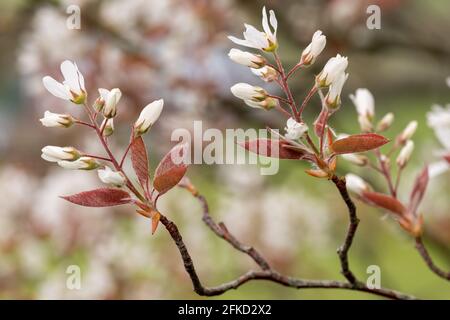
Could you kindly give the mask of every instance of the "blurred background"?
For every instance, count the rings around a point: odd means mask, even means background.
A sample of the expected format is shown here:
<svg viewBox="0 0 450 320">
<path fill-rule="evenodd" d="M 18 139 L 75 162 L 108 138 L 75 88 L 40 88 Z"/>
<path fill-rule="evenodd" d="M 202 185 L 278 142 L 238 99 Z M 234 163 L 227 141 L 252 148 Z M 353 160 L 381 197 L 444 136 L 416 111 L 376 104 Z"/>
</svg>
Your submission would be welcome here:
<svg viewBox="0 0 450 320">
<path fill-rule="evenodd" d="M 260 28 L 262 5 L 274 9 L 278 17 L 280 53 L 287 66 L 294 66 L 315 30 L 320 29 L 327 35 L 327 47 L 313 67 L 300 72 L 290 81 L 298 101 L 304 97 L 324 63 L 338 52 L 349 57 L 349 79 L 344 89 L 342 110 L 333 117 L 332 124 L 338 132 L 359 133 L 355 109 L 348 97 L 358 87 L 368 87 L 375 95 L 377 119 L 390 111 L 396 113 L 395 125 L 386 135 L 391 139 L 411 120 L 419 121 L 414 159 L 405 172 L 400 195 L 406 200 L 413 179 L 423 165 L 434 161 L 433 151 L 442 147 L 425 121 L 432 104 L 450 103 L 450 91 L 444 81 L 450 74 L 450 3 L 446 0 L 427 1 L 413 0 L 296 0 L 270 1 L 206 0 L 50 1 L 2 0 L 0 7 L 0 298 L 197 299 L 175 247 L 164 228 L 151 235 L 149 221 L 135 214 L 130 206 L 107 209 L 90 209 L 72 205 L 57 197 L 101 186 L 96 173 L 64 170 L 40 159 L 40 149 L 46 145 L 70 145 L 95 152 L 101 148 L 87 130 L 73 127 L 68 130 L 43 128 L 38 120 L 45 110 L 81 116 L 81 109 L 52 96 L 43 88 L 41 78 L 48 74 L 60 80 L 59 65 L 65 58 L 75 61 L 84 75 L 92 99 L 98 87 L 119 87 L 123 93 L 111 143 L 118 152 L 127 145 L 130 126 L 143 106 L 155 99 L 164 98 L 166 104 L 161 118 L 145 138 L 149 146 L 152 169 L 171 147 L 170 133 L 178 127 L 192 129 L 194 120 L 203 120 L 203 128 L 264 128 L 266 124 L 282 129 L 285 125 L 283 118 L 261 110 L 252 110 L 230 95 L 229 87 L 238 81 L 266 86 L 246 68 L 230 61 L 226 54 L 233 45 L 225 35 L 241 36 L 244 21 Z M 226 165 L 196 165 L 189 168 L 188 177 L 209 200 L 214 218 L 225 222 L 229 230 L 244 242 L 256 246 L 281 273 L 304 278 L 341 279 L 336 249 L 343 239 L 347 223 L 347 213 L 332 184 L 309 177 L 304 172 L 306 164 L 283 160 L 278 175 L 261 177 L 258 166 Z M 369 265 L 380 265 L 382 285 L 426 298 L 450 299 L 450 286 L 429 271 L 414 249 L 413 242 L 392 219 L 359 202 L 360 227 L 350 254 L 352 267 L 363 280 Z M 201 207 L 186 191 L 173 189 L 160 202 L 160 210 L 178 224 L 204 285 L 215 285 L 231 280 L 254 266 L 250 260 L 213 235 L 201 222 Z M 422 206 L 427 230 L 425 239 L 437 264 L 445 268 L 450 267 L 450 177 L 449 172 L 432 180 Z M 265 282 L 253 282 L 216 298 L 323 299 L 373 299 L 371 295 L 334 290 L 296 290 Z M 71 265 L 81 266 L 82 290 L 66 289 L 66 268 Z M 368 3 L 381 6 L 381 30 L 369 30 L 366 25 Z M 338 173 L 356 172 L 383 190 L 383 181 L 366 170 L 342 162 Z M 71 30 L 66 27 L 67 7 L 73 4 L 81 7 L 81 30 Z M 315 97 L 307 109 L 306 118 L 313 121 L 320 103 Z"/>
</svg>

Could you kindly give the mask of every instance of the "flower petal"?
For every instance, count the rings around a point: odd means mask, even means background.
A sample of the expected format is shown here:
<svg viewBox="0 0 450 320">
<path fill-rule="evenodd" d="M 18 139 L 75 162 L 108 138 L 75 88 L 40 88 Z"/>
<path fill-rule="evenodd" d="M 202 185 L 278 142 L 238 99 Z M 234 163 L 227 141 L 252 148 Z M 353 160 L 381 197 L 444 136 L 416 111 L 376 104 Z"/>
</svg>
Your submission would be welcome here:
<svg viewBox="0 0 450 320">
<path fill-rule="evenodd" d="M 43 84 L 46 89 L 52 94 L 57 97 L 65 100 L 69 100 L 72 98 L 70 94 L 65 86 L 49 76 L 47 76 L 43 78 Z"/>
</svg>

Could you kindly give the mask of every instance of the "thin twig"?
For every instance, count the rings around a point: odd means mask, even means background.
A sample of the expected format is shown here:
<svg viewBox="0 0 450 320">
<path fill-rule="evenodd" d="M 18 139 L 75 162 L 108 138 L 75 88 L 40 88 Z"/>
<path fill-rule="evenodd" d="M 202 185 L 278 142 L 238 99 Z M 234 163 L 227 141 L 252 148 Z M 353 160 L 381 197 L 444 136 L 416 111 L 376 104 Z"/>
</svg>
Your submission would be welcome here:
<svg viewBox="0 0 450 320">
<path fill-rule="evenodd" d="M 439 268 L 433 261 L 425 246 L 421 237 L 420 236 L 415 239 L 416 241 L 416 248 L 430 270 L 440 277 L 449 281 L 450 281 L 450 272 L 447 272 Z"/>
</svg>

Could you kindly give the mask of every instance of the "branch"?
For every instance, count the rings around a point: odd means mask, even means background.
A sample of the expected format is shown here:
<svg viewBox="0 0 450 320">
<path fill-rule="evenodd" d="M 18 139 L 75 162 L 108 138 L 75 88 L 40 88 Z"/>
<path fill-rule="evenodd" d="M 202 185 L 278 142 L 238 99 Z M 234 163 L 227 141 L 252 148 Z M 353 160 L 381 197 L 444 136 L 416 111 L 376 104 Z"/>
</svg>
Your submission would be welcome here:
<svg viewBox="0 0 450 320">
<path fill-rule="evenodd" d="M 334 183 L 339 191 L 342 198 L 348 207 L 349 215 L 350 220 L 346 236 L 344 243 L 339 247 L 337 251 L 340 259 L 341 267 L 341 272 L 349 282 L 351 284 L 355 286 L 360 286 L 361 282 L 357 280 L 356 276 L 353 273 L 350 269 L 348 259 L 348 252 L 352 244 L 359 222 L 359 220 L 356 214 L 356 208 L 347 191 L 345 179 L 341 179 L 334 175 L 332 178 L 333 183 Z"/>
<path fill-rule="evenodd" d="M 416 248 L 430 270 L 440 277 L 449 281 L 450 281 L 450 272 L 448 272 L 444 271 L 437 266 L 436 266 L 431 257 L 425 246 L 421 237 L 420 236 L 416 238 Z"/>
<path fill-rule="evenodd" d="M 176 225 L 162 214 L 160 220 L 165 227 L 175 242 L 183 261 L 186 271 L 189 275 L 196 293 L 202 296 L 213 296 L 220 295 L 232 289 L 237 289 L 242 285 L 252 280 L 265 280 L 277 283 L 285 286 L 299 289 L 316 288 L 339 289 L 344 289 L 365 292 L 391 299 L 417 299 L 414 297 L 403 293 L 388 289 L 382 289 L 370 288 L 361 283 L 357 287 L 351 283 L 331 280 L 310 280 L 298 279 L 282 275 L 271 267 L 261 254 L 252 247 L 244 245 L 233 236 L 229 232 L 223 223 L 217 224 L 212 218 L 209 213 L 209 208 L 205 198 L 197 192 L 195 188 L 191 185 L 180 185 L 187 189 L 201 202 L 203 209 L 203 220 L 210 229 L 217 235 L 229 243 L 235 248 L 251 257 L 262 270 L 258 271 L 250 270 L 234 280 L 222 284 L 214 287 L 206 287 L 202 285 L 197 273 L 193 262 L 180 233 Z"/>
</svg>

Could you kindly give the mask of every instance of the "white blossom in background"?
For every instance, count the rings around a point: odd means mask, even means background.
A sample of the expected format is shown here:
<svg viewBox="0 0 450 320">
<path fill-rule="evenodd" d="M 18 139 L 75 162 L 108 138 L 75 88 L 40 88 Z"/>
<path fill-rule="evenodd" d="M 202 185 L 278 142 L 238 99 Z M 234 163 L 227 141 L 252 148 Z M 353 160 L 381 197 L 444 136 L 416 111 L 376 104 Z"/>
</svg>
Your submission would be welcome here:
<svg viewBox="0 0 450 320">
<path fill-rule="evenodd" d="M 134 125 L 135 134 L 140 135 L 146 133 L 149 129 L 158 119 L 163 109 L 164 103 L 164 99 L 159 99 L 149 104 L 141 111 L 140 115 Z"/>
<path fill-rule="evenodd" d="M 351 163 L 360 166 L 365 166 L 369 161 L 368 157 L 362 154 L 353 154 L 349 153 L 351 154 L 345 154 L 341 155 L 342 158 Z"/>
<path fill-rule="evenodd" d="M 265 51 L 270 52 L 276 50 L 277 46 L 277 41 L 276 37 L 277 29 L 277 20 L 274 11 L 272 10 L 269 11 L 270 19 L 268 19 L 267 13 L 265 7 L 263 7 L 262 12 L 262 24 L 264 32 L 257 30 L 253 25 L 245 24 L 246 29 L 243 33 L 244 39 L 239 39 L 233 36 L 228 36 L 228 38 L 236 44 Z"/>
<path fill-rule="evenodd" d="M 362 132 L 369 132 L 373 130 L 373 126 L 372 121 L 374 117 L 375 113 L 375 103 L 374 98 L 372 94 L 368 89 L 364 88 L 358 88 L 355 93 L 350 95 L 350 98 L 355 105 L 358 116 L 358 121 Z"/>
<path fill-rule="evenodd" d="M 447 105 L 444 109 L 444 107 L 437 105 L 433 105 L 431 112 L 427 112 L 427 124 L 433 129 L 436 136 L 438 140 L 444 148 L 444 149 L 438 151 L 437 155 L 440 159 L 444 156 L 450 157 L 450 105 Z M 429 164 L 429 173 L 430 177 L 435 177 L 449 170 L 450 170 L 450 164 L 447 158 L 439 161 Z"/>
<path fill-rule="evenodd" d="M 286 131 L 285 136 L 287 139 L 296 140 L 303 136 L 308 130 L 308 126 L 304 123 L 300 123 L 295 120 L 296 119 L 290 118 L 287 121 L 286 125 L 285 130 Z"/>
<path fill-rule="evenodd" d="M 379 122 L 376 129 L 378 132 L 382 132 L 387 130 L 390 128 L 394 121 L 394 114 L 391 112 L 390 112 L 386 114 Z"/>
<path fill-rule="evenodd" d="M 50 146 L 46 146 L 41 150 L 42 152 L 41 157 L 45 160 L 51 162 L 57 162 L 62 160 L 66 160 L 71 161 L 78 159 L 80 156 L 80 154 L 78 150 L 72 147 L 66 147 Z"/>
<path fill-rule="evenodd" d="M 44 127 L 54 127 L 67 128 L 71 126 L 74 122 L 74 120 L 72 116 L 67 114 L 61 114 L 53 113 L 49 111 L 44 112 L 44 117 L 40 119 L 40 121 Z"/>
<path fill-rule="evenodd" d="M 414 120 L 414 121 L 409 122 L 405 128 L 402 132 L 400 136 L 399 140 L 401 143 L 405 143 L 407 140 L 411 139 L 414 134 L 416 131 L 418 126 L 418 122 Z"/>
<path fill-rule="evenodd" d="M 57 97 L 65 100 L 69 100 L 75 103 L 80 104 L 84 103 L 86 95 L 86 91 L 84 81 L 84 77 L 78 69 L 77 65 L 69 60 L 66 60 L 61 63 L 60 69 L 62 74 L 65 80 L 61 83 L 57 81 L 53 78 L 49 76 L 45 76 L 42 80 L 45 88 L 52 94 Z"/>
<path fill-rule="evenodd" d="M 325 65 L 323 69 L 316 78 L 316 82 L 318 87 L 326 87 L 335 81 L 340 78 L 345 71 L 348 65 L 348 58 L 344 57 L 338 54 L 336 56 L 329 59 Z"/>
<path fill-rule="evenodd" d="M 326 45 L 326 36 L 322 34 L 322 31 L 318 30 L 313 35 L 311 43 L 304 49 L 301 56 L 300 63 L 301 65 L 308 66 L 314 63 L 316 59 L 320 54 L 322 52 Z"/>
<path fill-rule="evenodd" d="M 118 187 L 124 185 L 126 180 L 124 176 L 121 172 L 113 171 L 110 167 L 106 166 L 105 167 L 104 169 L 99 169 L 98 172 L 99 179 L 104 183 L 107 184 L 111 184 Z"/>
<path fill-rule="evenodd" d="M 349 173 L 345 176 L 346 184 L 347 188 L 352 192 L 356 194 L 360 195 L 365 191 L 369 191 L 370 187 L 367 182 L 366 182 L 360 177 L 354 174 Z"/>
<path fill-rule="evenodd" d="M 408 140 L 405 145 L 401 150 L 396 160 L 397 165 L 401 168 L 403 168 L 408 162 L 411 156 L 414 149 L 414 143 L 412 140 Z"/>
</svg>

